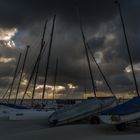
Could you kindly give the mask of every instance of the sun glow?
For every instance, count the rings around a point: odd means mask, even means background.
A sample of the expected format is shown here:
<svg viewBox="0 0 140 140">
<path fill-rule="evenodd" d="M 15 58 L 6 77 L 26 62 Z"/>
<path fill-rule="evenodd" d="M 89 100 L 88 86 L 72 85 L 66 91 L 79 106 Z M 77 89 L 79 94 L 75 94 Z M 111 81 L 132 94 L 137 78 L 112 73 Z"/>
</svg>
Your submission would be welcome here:
<svg viewBox="0 0 140 140">
<path fill-rule="evenodd" d="M 103 53 L 99 51 L 98 51 L 94 54 L 96 59 L 97 63 L 101 63 L 103 58 Z"/>
<path fill-rule="evenodd" d="M 8 47 L 13 48 L 11 47 L 15 47 L 15 43 L 12 39 L 16 34 L 18 32 L 17 28 L 6 29 L 0 28 L 0 41 L 3 41 L 3 44 Z"/>
<path fill-rule="evenodd" d="M 23 85 L 27 85 L 28 81 L 29 80 L 25 79 L 23 80 L 22 80 L 21 84 Z"/>
<path fill-rule="evenodd" d="M 0 28 L 0 40 L 8 41 L 11 40 L 12 37 L 14 37 L 18 30 L 16 28 L 6 29 Z"/>
<path fill-rule="evenodd" d="M 15 60 L 15 58 L 10 58 L 0 57 L 0 63 L 8 63 Z"/>
<path fill-rule="evenodd" d="M 140 71 L 140 63 L 132 65 L 134 66 L 134 70 L 136 71 Z M 128 73 L 132 72 L 131 67 L 130 65 L 126 67 L 124 71 Z"/>
<path fill-rule="evenodd" d="M 61 90 L 65 90 L 65 87 L 64 86 L 56 85 L 55 87 L 55 91 L 58 92 L 63 91 Z M 54 89 L 54 86 L 48 85 L 46 85 L 46 89 L 50 89 L 49 90 L 51 93 Z M 43 89 L 43 85 L 39 85 L 39 83 L 36 87 L 36 91 L 37 90 Z"/>
<path fill-rule="evenodd" d="M 70 90 L 71 89 L 75 89 L 79 86 L 75 86 L 71 83 L 67 84 Z"/>
</svg>

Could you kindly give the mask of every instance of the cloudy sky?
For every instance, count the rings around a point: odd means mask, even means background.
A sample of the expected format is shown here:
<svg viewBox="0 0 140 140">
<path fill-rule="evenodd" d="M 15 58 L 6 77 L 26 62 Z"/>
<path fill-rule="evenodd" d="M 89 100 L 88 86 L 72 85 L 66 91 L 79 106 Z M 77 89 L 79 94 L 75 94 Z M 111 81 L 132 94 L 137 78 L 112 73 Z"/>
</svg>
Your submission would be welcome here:
<svg viewBox="0 0 140 140">
<path fill-rule="evenodd" d="M 0 88 L 3 94 L 5 89 L 8 87 L 13 77 L 18 57 L 20 52 L 22 53 L 22 58 L 20 68 L 21 68 L 27 44 L 30 46 L 29 52 L 20 89 L 20 93 L 23 93 L 35 61 L 39 52 L 42 33 L 45 20 L 48 20 L 45 41 L 49 43 L 53 16 L 56 14 L 56 21 L 49 68 L 48 76 L 46 86 L 49 92 L 50 90 L 51 92 L 53 83 L 56 59 L 58 58 L 59 62 L 58 68 L 57 85 L 57 89 L 60 93 L 62 91 L 77 92 L 84 92 L 85 87 L 88 91 L 92 91 L 92 87 L 85 53 L 77 15 L 76 5 L 78 3 L 82 20 L 83 22 L 85 35 L 91 49 L 97 61 L 104 73 L 113 90 L 115 93 L 122 92 L 124 93 L 133 91 L 135 88 L 131 71 L 122 28 L 118 10 L 113 0 L 58 0 L 0 0 Z M 138 85 L 139 87 L 140 77 L 140 54 L 139 56 L 140 48 L 139 46 L 140 32 L 139 24 L 140 26 L 139 14 L 140 0 L 120 0 L 128 38 Z M 94 79 L 96 83 L 97 90 L 108 93 L 109 91 L 103 79 L 96 66 L 92 61 L 91 57 L 90 57 Z M 37 82 L 37 94 L 42 92 L 42 87 L 47 59 L 48 46 L 47 46 L 41 60 L 39 71 L 39 76 Z M 13 88 L 16 89 L 18 81 L 18 75 Z M 30 93 L 32 90 L 32 83 L 29 90 Z"/>
</svg>

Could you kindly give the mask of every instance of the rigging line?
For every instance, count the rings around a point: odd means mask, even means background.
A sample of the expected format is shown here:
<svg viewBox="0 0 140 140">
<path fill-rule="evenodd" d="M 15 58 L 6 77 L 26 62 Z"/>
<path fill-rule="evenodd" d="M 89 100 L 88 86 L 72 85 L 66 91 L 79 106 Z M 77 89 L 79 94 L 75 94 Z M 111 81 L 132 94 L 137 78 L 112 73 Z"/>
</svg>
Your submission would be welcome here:
<svg viewBox="0 0 140 140">
<path fill-rule="evenodd" d="M 91 77 L 92 87 L 94 94 L 95 98 L 96 96 L 96 89 L 93 76 L 91 68 L 91 64 L 90 61 L 87 47 L 86 40 L 83 29 L 82 21 L 80 15 L 79 9 L 77 6 L 77 12 L 79 19 L 80 24 L 80 28 L 83 40 L 85 51 L 87 59 L 89 70 L 90 75 Z"/>
<path fill-rule="evenodd" d="M 4 89 L 1 89 L 0 93 L 0 97 L 2 94 Z"/>
<path fill-rule="evenodd" d="M 6 91 L 2 97 L 3 100 L 6 96 L 8 92 L 11 87 L 11 84 L 13 83 L 6 82 L 10 84 L 9 85 Z M 15 77 L 15 80 L 18 75 L 19 75 L 21 68 L 20 68 Z M 18 52 L 18 51 L 17 50 L 17 52 Z M 1 94 L 2 94 L 2 93 L 1 92 Z M 9 92 L 9 94 L 10 94 L 10 93 Z"/>
<path fill-rule="evenodd" d="M 33 77 L 34 73 L 36 69 L 36 67 L 40 58 L 40 55 L 39 57 L 40 53 L 39 52 L 38 58 L 37 56 L 37 60 L 36 60 L 31 74 L 26 88 L 22 98 L 20 102 L 20 105 L 22 105 L 24 99 L 30 84 Z M 40 50 L 42 51 L 39 51 L 42 52 L 43 46 L 44 48 L 45 42 L 42 42 Z M 43 35 L 47 24 L 47 21 L 45 21 L 45 23 L 43 33 Z"/>
<path fill-rule="evenodd" d="M 40 63 L 42 52 L 44 49 L 44 41 L 46 30 L 47 21 L 46 20 L 45 25 L 42 38 L 41 41 L 41 46 L 39 54 L 39 57 L 36 69 L 35 77 L 34 81 L 34 85 L 33 89 L 31 102 L 31 106 L 33 106 L 33 100 L 34 98 L 36 85 L 39 71 Z"/>
<path fill-rule="evenodd" d="M 9 85 L 7 89 L 2 98 L 3 100 L 5 98 L 11 86 L 11 82 L 6 82 L 10 84 Z M 20 73 L 21 68 L 20 68 L 15 77 L 16 78 Z"/>
<path fill-rule="evenodd" d="M 96 60 L 92 52 L 91 48 L 90 48 L 88 43 L 87 42 L 87 47 L 92 57 L 92 58 L 95 63 L 103 78 L 105 82 L 113 96 L 115 96 L 115 95 L 111 87 L 106 78 L 106 77 L 103 72 Z"/>
<path fill-rule="evenodd" d="M 53 39 L 54 29 L 55 25 L 56 15 L 54 15 L 53 20 L 51 32 L 50 36 L 51 38 L 50 37 L 49 48 L 48 53 L 47 62 L 45 70 L 45 76 L 43 88 L 42 99 L 41 103 L 42 103 L 43 106 L 44 96 L 45 98 L 46 84 L 48 74 L 48 70 L 50 59 L 51 51 Z"/>
<path fill-rule="evenodd" d="M 9 102 L 13 88 L 14 82 L 15 81 L 17 72 L 21 58 L 21 54 L 22 55 L 20 52 L 19 57 L 17 63 L 17 64 L 13 78 L 10 88 L 10 89 L 8 100 L 8 104 Z"/>
<path fill-rule="evenodd" d="M 33 47 L 31 47 L 30 51 L 32 58 L 28 60 L 29 62 L 27 63 L 31 64 L 26 66 L 27 71 L 30 71 L 31 67 L 33 67 L 34 61 L 37 56 L 37 52 L 36 54 L 34 50 L 38 50 L 38 46 L 40 46 L 40 43 L 32 43 L 34 44 Z M 37 40 L 39 40 L 38 38 Z"/>
<path fill-rule="evenodd" d="M 32 58 L 28 60 L 30 62 L 27 62 L 31 65 L 26 65 L 27 72 L 28 71 L 30 71 L 31 67 L 33 67 L 32 63 L 33 65 L 34 63 L 33 59 L 34 61 L 37 56 L 37 53 L 36 55 L 35 51 L 32 50 L 36 50 L 40 47 L 40 43 L 39 40 L 41 39 L 42 35 L 41 31 L 39 34 L 40 35 L 38 35 L 36 40 L 35 41 L 33 40 L 31 44 L 29 45 L 34 46 L 30 48 L 30 52 L 32 52 Z M 38 44 L 38 42 L 39 42 L 39 43 Z"/>
<path fill-rule="evenodd" d="M 122 13 L 121 7 L 119 2 L 117 1 L 115 1 L 115 3 L 118 7 L 119 12 L 122 25 L 125 39 L 127 49 L 130 63 L 132 71 L 134 81 L 135 85 L 135 89 L 136 89 L 137 96 L 139 96 L 139 91 L 136 78 L 134 70 L 133 63 L 130 51 L 130 49 L 127 36 L 126 34 L 126 30 L 123 18 Z"/>
<path fill-rule="evenodd" d="M 28 51 L 30 47 L 31 46 L 27 46 L 26 52 L 25 55 L 23 62 L 23 65 L 21 69 L 21 72 L 19 80 L 17 89 L 16 94 L 15 101 L 14 99 L 14 104 L 16 104 L 17 99 L 19 91 L 19 90 L 21 83 L 23 73 L 26 61 L 28 53 Z"/>
<path fill-rule="evenodd" d="M 3 101 L 6 96 L 11 86 L 10 84 L 2 98 Z"/>
<path fill-rule="evenodd" d="M 38 57 L 38 54 L 35 53 L 35 51 L 31 51 L 34 50 L 36 50 L 40 47 L 41 43 L 40 42 L 38 43 L 33 43 L 35 44 L 35 48 L 31 48 L 31 50 L 30 52 L 32 52 L 32 59 L 29 60 L 34 60 L 35 60 L 36 57 Z M 41 32 L 37 40 L 35 41 L 37 42 L 41 39 L 42 35 L 42 34 Z M 30 65 L 30 68 L 29 66 L 27 70 L 31 70 L 29 69 L 35 65 Z M 32 61 L 31 63 L 31 64 L 35 64 L 33 63 L 32 62 L 35 62 L 33 61 Z"/>
<path fill-rule="evenodd" d="M 56 84 L 57 77 L 58 71 L 58 57 L 56 60 L 56 64 L 54 76 L 54 83 L 53 87 L 54 85 L 53 94 L 53 103 L 55 99 Z"/>
<path fill-rule="evenodd" d="M 42 54 L 41 55 L 43 56 L 46 50 L 48 43 L 48 41 L 43 48 Z M 24 74 L 23 77 L 25 78 L 26 77 L 27 78 Z M 29 77 L 28 76 L 28 78 L 29 78 Z"/>
<path fill-rule="evenodd" d="M 35 63 L 31 74 L 26 88 L 20 103 L 21 106 L 24 99 L 26 94 L 27 94 L 27 90 L 28 90 L 30 84 L 33 77 L 33 75 L 36 69 L 36 67 L 38 63 L 39 57 L 37 57 L 37 59 Z M 45 42 L 44 43 L 45 45 Z M 43 44 L 43 46 L 44 46 L 44 45 Z"/>
<path fill-rule="evenodd" d="M 45 49 L 46 51 L 46 47 L 48 44 L 48 42 L 47 42 L 44 47 L 42 53 L 43 56 Z M 26 67 L 27 71 L 30 71 L 31 67 L 31 66 L 27 68 L 27 64 Z M 31 59 L 35 59 L 37 56 L 34 55 Z M 23 75 L 23 77 L 27 77 L 27 75 Z M 31 65 L 33 61 L 30 63 Z M 30 51 L 31 53 L 31 50 Z M 32 65 L 32 66 L 33 66 L 34 65 Z M 28 76 L 28 78 L 29 78 L 29 77 Z"/>
<path fill-rule="evenodd" d="M 86 68 L 85 70 L 86 66 L 86 57 L 84 51 L 83 52 L 83 72 L 84 80 L 85 78 L 85 76 L 84 76 L 86 72 Z M 85 95 L 86 89 L 86 81 L 88 80 L 85 80 L 84 81 L 84 93 L 83 94 Z M 85 96 L 84 96 L 84 97 L 85 97 Z"/>
<path fill-rule="evenodd" d="M 9 90 L 11 86 L 11 83 L 9 82 L 8 81 L 9 85 L 2 97 L 2 99 L 4 99 L 8 93 Z M 21 72 L 19 71 L 16 76 L 17 78 L 17 75 Z"/>
</svg>

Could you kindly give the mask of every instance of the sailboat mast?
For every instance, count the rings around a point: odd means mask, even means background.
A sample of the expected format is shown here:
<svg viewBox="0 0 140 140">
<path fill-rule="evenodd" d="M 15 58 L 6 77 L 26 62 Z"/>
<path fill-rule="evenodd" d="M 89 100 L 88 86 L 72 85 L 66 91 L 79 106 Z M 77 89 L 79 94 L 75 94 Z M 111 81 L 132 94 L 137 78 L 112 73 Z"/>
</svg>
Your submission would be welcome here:
<svg viewBox="0 0 140 140">
<path fill-rule="evenodd" d="M 54 84 L 53 97 L 53 101 L 54 103 L 55 93 L 55 89 L 57 77 L 58 67 L 58 59 L 57 57 L 55 70 L 54 79 Z"/>
<path fill-rule="evenodd" d="M 3 101 L 6 96 L 11 86 L 12 85 L 9 85 L 6 91 L 2 97 L 2 99 Z"/>
<path fill-rule="evenodd" d="M 31 46 L 27 46 L 25 55 L 22 68 L 21 71 L 20 77 L 17 89 L 15 100 L 14 99 L 14 104 L 16 104 L 17 99 L 19 91 L 19 90 L 21 83 L 23 73 L 25 65 L 28 52 L 28 51 L 30 47 Z"/>
<path fill-rule="evenodd" d="M 32 71 L 27 85 L 25 91 L 21 100 L 20 105 L 22 105 L 24 99 L 30 84 L 34 74 L 36 68 L 38 63 L 39 59 L 40 56 L 38 54 L 37 60 L 36 60 Z M 41 50 L 41 54 L 44 47 L 45 43 L 46 42 L 43 42 L 42 49 Z M 44 29 L 47 24 L 47 20 L 45 23 Z"/>
<path fill-rule="evenodd" d="M 33 100 L 34 102 L 33 98 L 34 100 L 35 91 L 37 80 L 39 69 L 41 57 L 42 52 L 44 45 L 44 41 L 46 30 L 47 21 L 46 20 L 45 24 L 42 37 L 41 42 L 41 48 L 40 49 L 38 61 L 36 71 L 34 83 L 33 92 L 32 93 L 31 106 L 33 106 Z"/>
<path fill-rule="evenodd" d="M 79 10 L 78 8 L 78 13 L 79 17 L 80 27 L 83 40 L 85 51 L 87 59 L 89 70 L 91 78 L 92 86 L 94 93 L 95 98 L 96 96 L 96 89 L 93 76 L 91 68 L 91 65 L 88 52 L 86 41 L 84 33 L 83 28 L 82 22 L 80 16 Z"/>
<path fill-rule="evenodd" d="M 123 18 L 122 13 L 121 7 L 119 2 L 117 1 L 114 2 L 117 4 L 119 11 L 120 16 L 123 29 L 125 40 L 128 53 L 130 63 L 132 71 L 134 81 L 136 90 L 137 96 L 139 96 L 139 92 L 136 78 L 134 70 L 133 63 L 131 55 L 129 46 L 127 37 L 126 32 L 126 30 Z"/>
<path fill-rule="evenodd" d="M 47 63 L 45 70 L 47 70 L 45 72 L 45 76 L 43 88 L 42 98 L 42 102 L 41 100 L 42 104 L 43 104 L 46 88 L 46 84 L 48 73 L 48 69 L 50 60 L 51 50 L 52 46 L 53 36 L 55 24 L 56 15 L 54 15 L 53 20 L 52 28 L 51 32 L 51 36 L 49 44 L 49 48 L 48 52 Z"/>
<path fill-rule="evenodd" d="M 93 60 L 97 66 L 99 71 L 100 71 L 101 74 L 103 78 L 106 83 L 106 84 L 108 87 L 113 96 L 115 96 L 113 91 L 105 76 L 99 65 L 96 60 L 87 42 L 87 47 L 89 51 L 89 52 L 91 55 Z"/>
<path fill-rule="evenodd" d="M 22 54 L 20 52 L 18 60 L 15 71 L 13 79 L 11 84 L 10 89 L 8 100 L 8 104 L 9 102 L 13 88 L 14 83 L 16 76 L 19 65 L 21 57 Z"/>
</svg>

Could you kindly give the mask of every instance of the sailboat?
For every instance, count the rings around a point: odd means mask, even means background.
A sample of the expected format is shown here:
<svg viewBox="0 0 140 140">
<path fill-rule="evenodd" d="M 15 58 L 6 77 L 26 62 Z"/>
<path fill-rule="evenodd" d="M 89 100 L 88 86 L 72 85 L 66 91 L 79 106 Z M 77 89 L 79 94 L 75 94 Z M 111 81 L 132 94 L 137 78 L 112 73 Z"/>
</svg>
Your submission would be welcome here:
<svg viewBox="0 0 140 140">
<path fill-rule="evenodd" d="M 98 114 L 102 111 L 108 108 L 109 108 L 116 103 L 116 98 L 114 96 L 111 98 L 105 100 L 101 100 L 98 98 L 97 98 L 95 86 L 90 62 L 88 49 L 86 39 L 84 34 L 83 27 L 80 17 L 80 15 L 79 14 L 80 28 L 82 37 L 85 51 L 88 65 L 90 75 L 92 84 L 92 86 L 95 98 L 84 101 L 81 103 L 73 105 L 74 106 L 67 107 L 63 109 L 58 110 L 51 115 L 48 119 L 48 121 L 49 125 L 53 126 L 58 125 L 60 125 L 73 122 L 84 118 L 87 117 L 91 116 L 95 118 L 96 119 L 97 114 Z M 101 73 L 101 68 L 100 71 Z"/>
<path fill-rule="evenodd" d="M 131 55 L 129 48 L 128 40 L 126 35 L 126 31 L 122 15 L 122 13 L 121 9 L 120 4 L 117 0 L 115 3 L 116 3 L 119 9 L 120 15 L 121 20 L 123 28 L 125 38 L 127 49 L 130 62 L 133 76 L 136 90 L 137 96 L 124 103 L 113 108 L 102 112 L 100 116 L 99 116 L 101 121 L 104 123 L 109 124 L 116 125 L 116 128 L 119 130 L 124 130 L 126 128 L 126 124 L 136 120 L 139 119 L 140 119 L 140 100 L 138 88 L 137 83 L 133 66 Z"/>
<path fill-rule="evenodd" d="M 7 103 L 5 103 L 1 102 L 0 105 L 0 120 L 4 120 L 2 119 L 7 120 L 9 119 L 9 117 L 10 112 L 16 111 L 20 109 L 28 109 L 25 107 L 19 106 L 11 103 L 9 102 L 10 100 L 11 95 L 13 87 L 14 82 L 16 77 L 17 72 L 21 57 L 21 53 L 20 53 L 17 64 L 13 78 L 11 85 L 8 87 L 8 89 L 3 97 L 4 98 L 8 92 L 9 88 L 10 90 Z"/>
<path fill-rule="evenodd" d="M 16 112 L 11 112 L 9 116 L 9 120 L 18 120 L 16 121 L 23 120 L 39 120 L 44 121 L 46 122 L 48 118 L 51 114 L 55 112 L 55 110 L 45 110 L 44 108 L 36 109 L 30 108 L 32 109 L 23 110 L 19 110 Z M 36 65 L 34 65 L 38 67 L 36 68 L 39 68 L 39 64 L 37 64 L 38 62 L 39 63 L 44 44 L 44 39 L 46 27 L 46 22 L 45 25 L 43 35 L 43 37 L 41 45 L 40 53 L 38 57 L 38 59 Z M 53 19 L 53 21 L 51 33 L 51 40 L 49 46 L 49 51 L 50 49 L 49 53 L 51 53 L 52 41 L 54 29 L 55 24 L 55 20 L 56 16 L 54 16 Z M 35 73 L 35 68 L 34 68 L 31 75 L 30 80 L 29 80 L 24 94 L 22 99 L 20 103 L 21 106 L 22 104 L 22 103 L 26 94 L 30 83 L 33 76 L 34 71 Z M 34 85 L 34 89 L 32 97 L 32 103 L 31 103 L 33 106 L 34 93 L 35 89 L 35 85 Z M 35 76 L 35 82 L 34 84 L 36 84 L 38 69 Z M 43 92 L 43 96 L 41 96 L 44 97 L 45 92 Z M 46 79 L 45 81 L 44 84 L 45 86 L 46 84 Z M 48 68 L 48 64 L 50 63 L 47 63 L 47 70 Z M 46 77 L 45 75 L 45 80 L 46 78 Z M 42 100 L 43 102 L 44 98 Z M 43 91 L 45 91 L 44 89 Z M 49 56 L 50 58 L 50 55 Z M 49 62 L 49 59 L 48 60 Z"/>
</svg>

